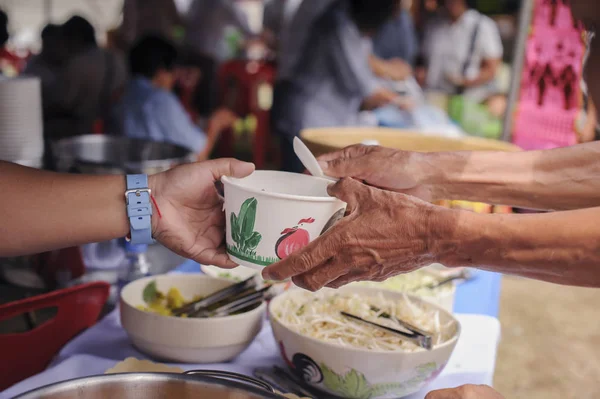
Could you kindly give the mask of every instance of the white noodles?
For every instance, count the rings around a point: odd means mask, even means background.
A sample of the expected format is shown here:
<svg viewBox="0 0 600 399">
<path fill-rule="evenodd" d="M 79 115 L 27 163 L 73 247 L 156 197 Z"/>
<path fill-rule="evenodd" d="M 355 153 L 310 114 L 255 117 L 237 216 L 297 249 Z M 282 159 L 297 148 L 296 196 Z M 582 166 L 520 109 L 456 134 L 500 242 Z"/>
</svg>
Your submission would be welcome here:
<svg viewBox="0 0 600 399">
<path fill-rule="evenodd" d="M 456 331 L 455 321 L 451 320 L 442 322 L 439 311 L 428 308 L 412 301 L 404 294 L 400 300 L 387 299 L 380 293 L 369 296 L 329 290 L 313 293 L 298 290 L 287 294 L 274 314 L 283 325 L 299 333 L 319 340 L 344 346 L 371 350 L 392 351 L 400 350 L 409 351 L 423 350 L 409 341 L 403 341 L 402 337 L 344 317 L 339 312 L 344 311 L 368 320 L 397 329 L 404 329 L 394 321 L 378 316 L 382 313 L 387 313 L 433 334 L 433 341 L 436 346 L 451 339 Z M 372 307 L 379 308 L 379 312 L 372 311 Z"/>
</svg>

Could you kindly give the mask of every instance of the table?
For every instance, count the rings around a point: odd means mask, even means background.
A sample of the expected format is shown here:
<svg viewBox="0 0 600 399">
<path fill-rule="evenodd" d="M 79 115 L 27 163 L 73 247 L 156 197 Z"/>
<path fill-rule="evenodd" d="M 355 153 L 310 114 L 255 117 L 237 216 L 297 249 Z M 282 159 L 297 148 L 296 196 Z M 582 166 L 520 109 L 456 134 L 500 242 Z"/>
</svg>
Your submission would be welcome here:
<svg viewBox="0 0 600 399">
<path fill-rule="evenodd" d="M 469 383 L 480 384 L 492 384 L 496 355 L 500 337 L 500 324 L 497 318 L 501 276 L 495 273 L 476 271 L 472 280 L 459 286 L 456 297 L 455 310 L 462 326 L 462 333 L 455 351 L 443 373 L 435 380 L 428 390 L 451 387 Z M 0 394 L 0 399 L 9 399 L 21 393 L 58 381 L 100 374 L 127 357 L 147 358 L 133 347 L 120 324 L 117 309 L 111 313 L 97 324 L 67 344 L 46 371 L 19 383 Z M 177 365 L 185 370 L 196 369 L 219 369 L 250 375 L 256 367 L 268 367 L 275 364 L 283 366 L 269 324 L 265 322 L 265 326 L 253 344 L 233 362 L 227 364 L 209 365 Z M 196 263 L 188 260 L 174 271 L 180 273 L 200 273 L 200 266 Z M 408 399 L 423 399 L 427 392 L 419 392 Z"/>
<path fill-rule="evenodd" d="M 101 374 L 126 357 L 147 358 L 132 347 L 125 332 L 121 327 L 117 310 L 110 314 L 95 326 L 85 332 L 66 345 L 53 363 L 46 371 L 19 383 L 0 394 L 0 399 L 8 399 L 25 392 L 55 382 L 76 378 Z M 483 384 L 491 384 L 495 365 L 496 354 L 500 336 L 500 325 L 497 319 L 489 316 L 473 315 L 458 315 L 462 328 L 462 333 L 456 349 L 443 373 L 432 384 L 428 390 L 457 386 L 468 383 Z M 186 370 L 195 369 L 219 369 L 250 375 L 255 368 L 276 365 L 284 366 L 273 338 L 270 326 L 266 323 L 263 329 L 251 346 L 232 363 L 213 365 L 176 365 Z M 406 399 L 423 399 L 427 392 L 423 391 Z"/>
</svg>

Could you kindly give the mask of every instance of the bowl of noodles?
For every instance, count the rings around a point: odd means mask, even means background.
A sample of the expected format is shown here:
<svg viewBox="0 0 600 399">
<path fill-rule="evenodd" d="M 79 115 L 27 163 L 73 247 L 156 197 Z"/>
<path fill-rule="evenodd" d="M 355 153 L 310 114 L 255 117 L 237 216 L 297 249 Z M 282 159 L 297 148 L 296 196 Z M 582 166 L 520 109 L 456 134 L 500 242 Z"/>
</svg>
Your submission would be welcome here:
<svg viewBox="0 0 600 399">
<path fill-rule="evenodd" d="M 395 398 L 407 396 L 422 389 L 442 372 L 456 345 L 460 334 L 460 324 L 453 315 L 439 306 L 413 295 L 370 287 L 348 286 L 338 290 L 325 289 L 315 293 L 293 289 L 275 298 L 270 304 L 269 313 L 274 335 L 284 360 L 292 372 L 312 386 L 335 396 L 350 398 Z M 381 318 L 382 313 L 387 313 L 430 333 L 432 337 L 433 348 L 429 350 L 423 349 L 395 334 L 343 317 L 342 311 L 353 314 L 367 320 L 401 330 L 392 320 Z"/>
<path fill-rule="evenodd" d="M 225 362 L 233 359 L 248 347 L 261 330 L 267 306 L 264 302 L 251 310 L 238 314 L 221 317 L 199 318 L 175 317 L 172 311 L 176 308 L 232 285 L 232 281 L 198 274 L 167 274 L 140 279 L 126 285 L 121 292 L 120 305 L 121 324 L 126 331 L 133 345 L 142 352 L 158 360 L 182 363 L 204 364 Z"/>
</svg>

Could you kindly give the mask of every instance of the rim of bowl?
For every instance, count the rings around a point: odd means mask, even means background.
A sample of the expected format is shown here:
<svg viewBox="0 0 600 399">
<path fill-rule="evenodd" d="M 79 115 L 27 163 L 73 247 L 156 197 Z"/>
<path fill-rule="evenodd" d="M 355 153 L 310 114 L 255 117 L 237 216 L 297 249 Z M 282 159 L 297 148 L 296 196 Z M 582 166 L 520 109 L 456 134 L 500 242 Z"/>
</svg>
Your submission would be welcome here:
<svg viewBox="0 0 600 399">
<path fill-rule="evenodd" d="M 200 268 L 203 273 L 208 276 L 219 279 L 224 279 L 230 281 L 232 280 L 223 277 L 218 277 L 211 274 L 213 269 L 214 268 L 218 268 L 218 266 L 210 265 L 201 265 Z M 290 277 L 289 279 L 283 281 L 279 281 L 267 280 L 263 279 L 263 281 L 270 282 L 273 286 L 282 285 L 286 285 L 292 281 Z M 259 270 L 251 269 L 257 272 L 254 275 L 262 279 L 262 277 Z M 233 269 L 222 269 L 223 273 L 232 272 L 235 268 Z M 249 267 L 239 265 L 238 267 L 244 267 L 250 269 Z"/>
<path fill-rule="evenodd" d="M 131 304 L 123 298 L 123 291 L 130 285 L 138 282 L 156 280 L 157 277 L 171 276 L 168 274 L 161 274 L 163 275 L 151 276 L 136 280 L 129 283 L 123 287 L 119 296 L 121 302 L 128 306 L 131 309 L 137 312 L 151 316 L 159 316 L 165 318 L 165 320 L 169 320 L 185 323 L 193 323 L 211 321 L 229 321 L 239 319 L 251 314 L 266 310 L 267 304 L 265 300 L 256 308 L 240 314 L 219 317 L 201 318 L 187 318 L 172 316 L 167 316 L 156 313 L 143 311 Z M 216 278 L 208 275 L 196 274 L 183 274 L 189 277 L 222 281 L 230 283 L 231 280 L 220 278 Z M 173 274 L 172 276 L 178 276 L 182 274 Z"/>
<path fill-rule="evenodd" d="M 335 197 L 330 197 L 304 196 L 291 194 L 277 193 L 259 190 L 259 189 L 243 186 L 237 182 L 246 178 L 232 178 L 228 176 L 224 176 L 220 179 L 224 184 L 228 184 L 248 192 L 276 198 L 299 201 L 310 202 L 331 202 L 342 201 Z M 265 172 L 292 175 L 302 175 L 310 178 L 317 179 L 331 184 L 335 183 L 327 179 L 310 175 L 306 175 L 295 173 L 276 171 L 263 171 L 259 170 L 252 173 L 261 173 Z"/>
<path fill-rule="evenodd" d="M 405 294 L 411 299 L 423 302 L 439 311 L 448 315 L 454 320 L 457 326 L 456 332 L 453 337 L 439 345 L 436 346 L 430 351 L 424 349 L 415 351 L 407 351 L 403 349 L 399 349 L 393 351 L 377 349 L 367 349 L 344 346 L 339 344 L 320 340 L 303 334 L 293 330 L 281 322 L 276 315 L 273 314 L 273 307 L 277 300 L 282 301 L 286 295 L 292 295 L 295 290 L 289 290 L 273 298 L 268 307 L 269 323 L 277 323 L 282 327 L 291 333 L 303 339 L 306 339 L 312 342 L 353 352 L 368 354 L 388 354 L 392 355 L 400 353 L 409 354 L 427 352 L 432 352 L 438 349 L 453 345 L 457 342 L 462 332 L 462 327 L 460 322 L 454 315 L 437 305 L 429 302 L 411 294 Z M 367 287 L 360 288 L 375 292 L 379 291 L 379 288 Z M 393 291 L 385 291 L 393 294 Z M 403 294 L 397 291 L 396 294 Z"/>
</svg>

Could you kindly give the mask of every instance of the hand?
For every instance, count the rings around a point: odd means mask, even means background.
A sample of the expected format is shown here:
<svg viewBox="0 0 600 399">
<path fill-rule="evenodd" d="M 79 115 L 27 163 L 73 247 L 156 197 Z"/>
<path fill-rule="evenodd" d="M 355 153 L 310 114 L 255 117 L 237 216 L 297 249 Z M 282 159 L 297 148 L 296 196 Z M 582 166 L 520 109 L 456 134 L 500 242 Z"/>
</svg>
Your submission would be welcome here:
<svg viewBox="0 0 600 399">
<path fill-rule="evenodd" d="M 481 385 L 465 385 L 460 387 L 452 389 L 447 389 L 430 392 L 424 399 L 505 399 L 502 395 L 491 388 L 492 387 Z"/>
<path fill-rule="evenodd" d="M 390 60 L 386 61 L 386 65 L 385 70 L 388 77 L 393 80 L 404 80 L 411 76 L 413 73 L 412 67 L 407 63 L 403 59 L 395 58 Z"/>
<path fill-rule="evenodd" d="M 409 100 L 402 97 L 395 92 L 386 88 L 380 88 L 373 93 L 368 97 L 363 100 L 362 108 L 368 110 L 372 110 L 386 105 L 393 104 L 397 106 L 402 109 L 408 109 L 412 107 L 412 102 Z"/>
<path fill-rule="evenodd" d="M 223 175 L 241 178 L 251 174 L 254 170 L 253 164 L 231 159 L 219 159 L 211 161 L 183 165 L 162 173 L 150 177 L 150 187 L 155 198 L 162 217 L 155 212 L 153 218 L 153 236 L 162 244 L 176 253 L 202 264 L 214 265 L 226 268 L 232 268 L 238 266 L 229 259 L 224 245 L 225 233 L 225 218 L 223 210 L 223 199 L 217 191 L 215 184 Z"/>
<path fill-rule="evenodd" d="M 377 146 L 354 145 L 339 151 L 319 157 L 319 162 L 325 174 L 335 178 L 351 177 L 365 182 L 370 185 L 387 190 L 391 190 L 411 195 L 427 201 L 433 200 L 435 195 L 433 191 L 433 186 L 426 184 L 426 175 L 423 168 L 432 166 L 426 161 L 427 155 L 420 153 L 403 151 Z"/>
<path fill-rule="evenodd" d="M 464 78 L 458 75 L 446 74 L 446 78 L 450 84 L 451 83 L 454 86 L 459 88 L 464 87 L 466 87 L 467 80 Z"/>
<path fill-rule="evenodd" d="M 226 108 L 220 108 L 213 113 L 208 123 L 207 132 L 210 135 L 219 134 L 225 130 L 233 127 L 235 123 L 239 118 L 235 113 L 230 110 Z"/>
<path fill-rule="evenodd" d="M 349 215 L 335 225 L 322 236 L 280 262 L 264 269 L 263 277 L 269 280 L 282 281 L 290 277 L 297 286 L 313 291 L 324 287 L 337 288 L 354 281 L 383 281 L 394 275 L 409 272 L 439 261 L 434 255 L 433 243 L 440 237 L 447 235 L 457 221 L 453 218 L 457 212 L 429 204 L 413 197 L 367 186 L 353 179 L 344 179 L 329 188 L 329 193 L 347 203 Z"/>
</svg>

